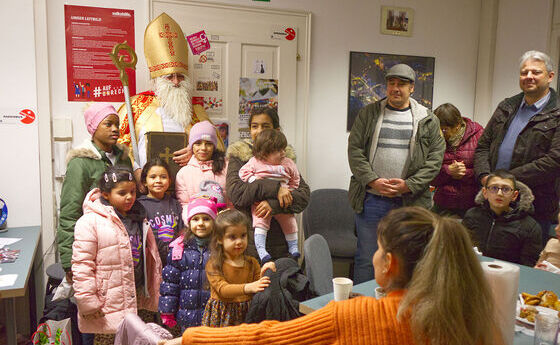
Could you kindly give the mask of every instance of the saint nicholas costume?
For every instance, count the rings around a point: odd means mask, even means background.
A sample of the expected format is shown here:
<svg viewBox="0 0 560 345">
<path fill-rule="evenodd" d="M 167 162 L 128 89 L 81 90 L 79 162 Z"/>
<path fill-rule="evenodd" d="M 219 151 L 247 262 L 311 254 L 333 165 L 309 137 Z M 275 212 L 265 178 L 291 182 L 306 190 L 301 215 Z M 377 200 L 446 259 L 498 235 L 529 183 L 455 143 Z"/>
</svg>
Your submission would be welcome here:
<svg viewBox="0 0 560 345">
<path fill-rule="evenodd" d="M 163 13 L 147 25 L 144 36 L 144 51 L 151 78 L 153 79 L 175 73 L 179 73 L 188 78 L 188 46 L 183 32 L 178 24 L 165 13 Z M 141 168 L 146 162 L 146 134 L 153 131 L 158 132 L 188 132 L 191 126 L 199 121 L 210 120 L 204 109 L 201 105 L 194 105 L 192 114 L 185 114 L 187 126 L 183 125 L 166 115 L 158 97 L 151 91 L 146 91 L 131 97 L 131 105 L 134 116 L 135 132 L 138 143 L 140 162 L 134 164 L 134 169 Z M 120 132 L 119 143 L 131 146 L 131 139 L 125 103 L 119 108 Z M 218 140 L 218 149 L 225 151 L 223 142 Z"/>
</svg>

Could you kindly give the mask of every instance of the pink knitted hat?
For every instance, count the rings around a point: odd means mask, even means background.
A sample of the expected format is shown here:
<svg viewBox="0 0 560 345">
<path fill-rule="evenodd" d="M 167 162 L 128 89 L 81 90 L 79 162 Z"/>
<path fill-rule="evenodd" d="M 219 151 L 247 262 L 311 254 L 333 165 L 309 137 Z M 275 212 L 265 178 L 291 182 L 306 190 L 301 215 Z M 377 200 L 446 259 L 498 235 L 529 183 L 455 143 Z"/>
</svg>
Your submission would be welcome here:
<svg viewBox="0 0 560 345">
<path fill-rule="evenodd" d="M 99 124 L 108 116 L 112 114 L 118 115 L 115 109 L 111 104 L 107 103 L 94 103 L 86 109 L 84 113 L 84 117 L 87 129 L 89 133 L 93 136 Z"/>
<path fill-rule="evenodd" d="M 214 147 L 217 147 L 217 139 L 215 127 L 208 121 L 203 121 L 195 124 L 191 129 L 189 135 L 189 148 L 192 149 L 192 145 L 196 142 L 200 140 L 204 140 L 212 142 L 214 145 Z"/>
<path fill-rule="evenodd" d="M 214 198 L 210 199 L 206 198 L 194 198 L 190 200 L 190 201 L 187 207 L 188 212 L 187 215 L 187 223 L 189 223 L 192 217 L 197 214 L 203 213 L 209 215 L 212 219 L 216 218 L 217 212 L 217 206 Z"/>
</svg>

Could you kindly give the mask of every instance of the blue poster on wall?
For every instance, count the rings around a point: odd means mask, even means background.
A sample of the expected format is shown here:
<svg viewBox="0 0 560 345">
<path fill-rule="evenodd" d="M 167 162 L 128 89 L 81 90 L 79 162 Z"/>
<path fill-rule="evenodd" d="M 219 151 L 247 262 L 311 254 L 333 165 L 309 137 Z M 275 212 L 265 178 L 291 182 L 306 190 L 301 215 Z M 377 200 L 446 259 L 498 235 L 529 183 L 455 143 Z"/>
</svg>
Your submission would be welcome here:
<svg viewBox="0 0 560 345">
<path fill-rule="evenodd" d="M 412 97 L 427 108 L 432 109 L 435 57 L 428 57 L 401 55 L 375 53 L 361 52 L 350 52 L 349 92 L 348 99 L 347 130 L 350 131 L 356 116 L 361 108 L 382 99 L 386 97 L 386 88 L 385 75 L 386 71 L 396 64 L 403 63 L 408 65 L 414 69 L 416 73 L 416 78 L 415 87 Z"/>
</svg>

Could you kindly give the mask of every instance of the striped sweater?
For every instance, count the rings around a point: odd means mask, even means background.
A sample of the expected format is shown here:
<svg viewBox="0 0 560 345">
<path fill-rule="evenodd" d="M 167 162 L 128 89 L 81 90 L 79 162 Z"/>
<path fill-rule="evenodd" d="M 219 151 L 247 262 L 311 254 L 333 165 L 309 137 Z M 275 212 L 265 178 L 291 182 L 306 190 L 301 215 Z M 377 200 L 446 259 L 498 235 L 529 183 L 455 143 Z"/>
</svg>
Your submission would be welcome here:
<svg viewBox="0 0 560 345">
<path fill-rule="evenodd" d="M 410 142 L 413 132 L 413 119 L 410 107 L 403 110 L 396 110 L 388 106 L 386 106 L 380 130 L 374 157 L 371 163 L 373 171 L 381 178 L 406 178 L 406 169 L 409 159 Z"/>
<path fill-rule="evenodd" d="M 300 318 L 285 322 L 267 321 L 257 324 L 245 324 L 238 326 L 223 328 L 215 328 L 205 327 L 189 328 L 183 333 L 182 344 L 260 344 L 266 345 L 283 344 L 298 345 L 315 344 L 332 345 L 353 344 L 357 345 L 378 344 L 414 344 L 409 321 L 399 322 L 396 316 L 400 302 L 404 294 L 404 290 L 391 292 L 386 298 L 378 300 L 371 297 L 360 297 L 340 302 L 331 302 L 323 308 Z"/>
</svg>

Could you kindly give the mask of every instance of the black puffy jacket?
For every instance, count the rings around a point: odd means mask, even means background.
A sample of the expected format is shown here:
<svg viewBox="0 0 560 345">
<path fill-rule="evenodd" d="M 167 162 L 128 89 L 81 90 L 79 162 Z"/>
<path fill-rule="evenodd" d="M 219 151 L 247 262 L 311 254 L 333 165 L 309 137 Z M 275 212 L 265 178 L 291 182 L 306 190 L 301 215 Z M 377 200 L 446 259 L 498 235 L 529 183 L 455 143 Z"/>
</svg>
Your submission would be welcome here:
<svg viewBox="0 0 560 345">
<path fill-rule="evenodd" d="M 265 275 L 270 277 L 271 283 L 265 290 L 254 295 L 247 315 L 245 321 L 247 323 L 257 323 L 266 320 L 272 320 L 285 321 L 297 318 L 302 315 L 299 311 L 299 301 L 303 301 L 312 297 L 309 286 L 309 282 L 307 278 L 301 271 L 296 261 L 290 258 L 281 258 L 275 261 L 277 271 L 266 270 Z"/>
<path fill-rule="evenodd" d="M 534 198 L 530 189 L 523 183 L 517 181 L 517 187 L 519 191 L 519 199 L 511 204 L 512 210 L 497 216 L 490 208 L 488 201 L 484 199 L 481 191 L 476 195 L 475 202 L 479 205 L 468 210 L 463 219 L 463 224 L 470 230 L 474 243 L 485 256 L 528 266 L 534 266 L 542 249 L 542 233 L 539 225 L 530 215 L 533 209 L 532 202 Z"/>
</svg>

